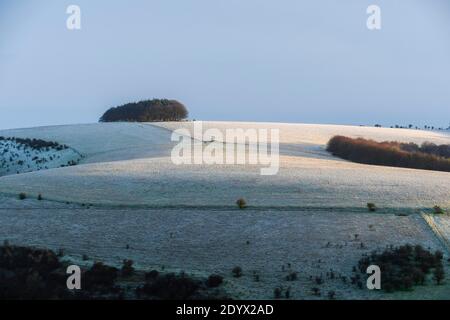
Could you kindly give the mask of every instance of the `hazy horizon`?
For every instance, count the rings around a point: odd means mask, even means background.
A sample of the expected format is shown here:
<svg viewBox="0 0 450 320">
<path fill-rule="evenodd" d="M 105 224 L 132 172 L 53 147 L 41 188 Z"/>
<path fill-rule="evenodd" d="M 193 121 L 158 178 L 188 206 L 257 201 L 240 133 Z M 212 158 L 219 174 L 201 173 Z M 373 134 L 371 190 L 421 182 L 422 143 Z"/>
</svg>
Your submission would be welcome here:
<svg viewBox="0 0 450 320">
<path fill-rule="evenodd" d="M 172 1 L 86 1 L 11 1 L 0 1 L 0 129 L 79 123 L 94 123 L 109 108 L 129 102 L 154 98 L 176 99 L 185 104 L 190 112 L 189 119 L 223 121 L 287 122 L 362 125 L 428 125 L 447 128 L 450 123 L 450 4 L 444 1 L 399 0 L 395 2 L 384 0 L 349 0 L 339 4 L 332 0 L 306 1 L 290 0 L 280 3 L 273 1 L 220 1 L 194 0 L 183 3 Z M 380 5 L 382 14 L 382 30 L 372 32 L 366 28 L 366 8 L 372 4 Z M 80 5 L 82 30 L 66 29 L 66 8 L 72 4 Z"/>
</svg>

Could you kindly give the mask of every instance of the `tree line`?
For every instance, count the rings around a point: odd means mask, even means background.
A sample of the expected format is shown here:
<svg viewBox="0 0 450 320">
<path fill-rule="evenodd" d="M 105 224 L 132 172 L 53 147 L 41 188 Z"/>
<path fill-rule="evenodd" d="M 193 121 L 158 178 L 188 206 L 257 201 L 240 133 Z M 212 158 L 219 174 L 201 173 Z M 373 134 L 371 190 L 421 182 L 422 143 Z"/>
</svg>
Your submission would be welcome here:
<svg viewBox="0 0 450 320">
<path fill-rule="evenodd" d="M 0 136 L 0 141 L 10 141 L 30 147 L 32 149 L 40 150 L 45 149 L 53 148 L 59 151 L 68 148 L 68 146 L 63 144 L 63 145 L 53 141 L 47 141 L 39 139 L 22 138 L 12 137 L 6 137 Z"/>
<path fill-rule="evenodd" d="M 450 172 L 450 145 L 443 145 L 439 146 L 431 143 L 425 143 L 421 146 L 411 143 L 406 144 L 393 141 L 378 142 L 361 138 L 353 138 L 342 136 L 334 136 L 328 143 L 327 150 L 335 156 L 358 163 L 419 169 L 442 171 Z"/>
</svg>

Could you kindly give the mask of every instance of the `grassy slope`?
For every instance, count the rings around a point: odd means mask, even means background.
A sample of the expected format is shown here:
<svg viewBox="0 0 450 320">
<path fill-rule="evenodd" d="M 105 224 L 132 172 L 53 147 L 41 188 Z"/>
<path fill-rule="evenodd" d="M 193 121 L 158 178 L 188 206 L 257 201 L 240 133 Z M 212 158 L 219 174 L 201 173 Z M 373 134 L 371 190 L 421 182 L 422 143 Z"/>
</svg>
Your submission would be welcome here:
<svg viewBox="0 0 450 320">
<path fill-rule="evenodd" d="M 374 202 L 381 207 L 396 208 L 429 207 L 436 204 L 445 207 L 450 207 L 450 186 L 447 182 L 450 177 L 450 173 L 446 173 L 362 165 L 339 160 L 324 152 L 324 145 L 329 137 L 335 134 L 362 136 L 380 140 L 384 139 L 416 142 L 431 141 L 438 143 L 448 140 L 448 136 L 433 132 L 399 129 L 387 129 L 343 126 L 239 123 L 204 123 L 204 128 L 216 126 L 220 128 L 279 128 L 281 141 L 281 167 L 278 175 L 266 177 L 259 175 L 260 166 L 214 166 L 208 165 L 174 166 L 168 156 L 171 149 L 170 132 L 156 126 L 162 126 L 172 129 L 192 126 L 191 122 L 152 124 L 127 124 L 123 123 L 52 127 L 20 130 L 11 130 L 11 134 L 33 136 L 61 141 L 78 149 L 86 155 L 85 165 L 0 178 L 0 192 L 12 194 L 23 192 L 34 194 L 43 193 L 48 199 L 115 205 L 176 206 L 233 206 L 237 197 L 245 197 L 251 206 L 268 207 L 322 207 L 363 208 L 367 202 Z"/>
</svg>

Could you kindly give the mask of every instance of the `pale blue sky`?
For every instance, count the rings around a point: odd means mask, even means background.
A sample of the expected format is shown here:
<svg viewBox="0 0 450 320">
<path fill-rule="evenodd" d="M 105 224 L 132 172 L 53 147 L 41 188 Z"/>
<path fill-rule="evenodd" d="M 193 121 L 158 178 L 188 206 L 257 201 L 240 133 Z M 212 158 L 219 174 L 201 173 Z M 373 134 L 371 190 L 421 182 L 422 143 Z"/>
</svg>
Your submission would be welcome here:
<svg viewBox="0 0 450 320">
<path fill-rule="evenodd" d="M 408 124 L 448 126 L 450 121 L 450 5 L 447 0 L 313 0 L 309 1 L 293 0 L 273 1 L 259 0 L 72 0 L 0 0 L 0 128 L 23 127 L 41 125 L 95 122 L 107 108 L 131 101 L 156 97 L 177 99 L 186 104 L 193 118 L 207 120 L 233 120 L 357 124 Z M 366 27 L 366 7 L 376 3 L 382 8 L 382 31 L 369 31 Z M 82 31 L 66 30 L 66 7 L 71 4 L 80 5 L 82 12 Z"/>
</svg>

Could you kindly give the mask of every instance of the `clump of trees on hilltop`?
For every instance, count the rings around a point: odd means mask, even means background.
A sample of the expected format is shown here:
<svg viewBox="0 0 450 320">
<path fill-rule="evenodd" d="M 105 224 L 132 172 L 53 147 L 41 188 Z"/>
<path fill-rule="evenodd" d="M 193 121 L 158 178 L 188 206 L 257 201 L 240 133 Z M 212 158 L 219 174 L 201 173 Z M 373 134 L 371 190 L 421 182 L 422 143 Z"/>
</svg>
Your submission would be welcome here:
<svg viewBox="0 0 450 320">
<path fill-rule="evenodd" d="M 327 150 L 335 156 L 355 162 L 367 164 L 389 166 L 431 170 L 450 172 L 450 145 L 437 145 L 430 143 L 425 143 L 420 146 L 413 143 L 385 142 L 378 142 L 361 138 L 353 138 L 342 136 L 334 136 L 328 143 Z"/>
<path fill-rule="evenodd" d="M 188 112 L 185 106 L 181 103 L 175 100 L 161 99 L 154 99 L 152 100 L 146 100 L 133 103 L 128 103 L 121 106 L 111 108 L 103 114 L 99 121 L 102 122 L 116 122 L 120 121 L 131 122 L 144 122 L 167 121 L 179 121 L 188 118 Z"/>
</svg>

